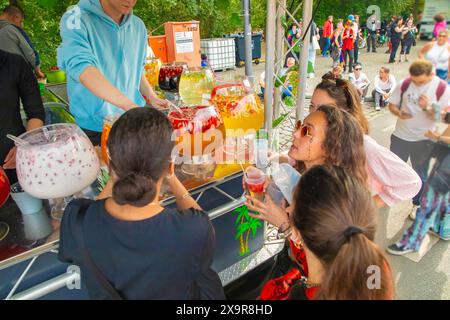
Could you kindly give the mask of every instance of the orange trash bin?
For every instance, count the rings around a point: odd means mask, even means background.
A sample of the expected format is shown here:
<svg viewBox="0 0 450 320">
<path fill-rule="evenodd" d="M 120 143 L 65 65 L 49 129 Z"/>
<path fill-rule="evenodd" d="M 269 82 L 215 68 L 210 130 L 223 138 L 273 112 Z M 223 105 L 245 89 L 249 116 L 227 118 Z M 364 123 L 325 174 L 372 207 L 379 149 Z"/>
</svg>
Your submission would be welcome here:
<svg viewBox="0 0 450 320">
<path fill-rule="evenodd" d="M 167 57 L 169 63 L 174 61 L 187 63 L 189 67 L 197 67 L 201 66 L 200 30 L 198 21 L 190 21 L 188 22 L 167 22 L 164 24 L 167 47 Z"/>
<path fill-rule="evenodd" d="M 160 36 L 149 36 L 148 38 L 148 42 L 149 46 L 152 48 L 154 55 L 162 61 L 160 62 L 166 63 L 168 62 L 167 51 L 166 37 L 167 36 L 164 35 Z"/>
</svg>

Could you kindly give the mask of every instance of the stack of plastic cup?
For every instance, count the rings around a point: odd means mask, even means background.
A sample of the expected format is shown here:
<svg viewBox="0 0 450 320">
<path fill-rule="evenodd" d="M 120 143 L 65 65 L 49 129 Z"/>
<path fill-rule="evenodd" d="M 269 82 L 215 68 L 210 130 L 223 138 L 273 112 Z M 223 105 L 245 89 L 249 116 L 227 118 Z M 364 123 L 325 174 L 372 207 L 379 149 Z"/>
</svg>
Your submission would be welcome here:
<svg viewBox="0 0 450 320">
<path fill-rule="evenodd" d="M 48 216 L 43 206 L 43 200 L 35 198 L 23 191 L 19 183 L 16 183 L 11 186 L 11 196 L 21 211 L 24 225 L 25 238 L 28 240 L 33 241 L 42 239 L 48 236 L 52 233 L 52 227 Z"/>
</svg>

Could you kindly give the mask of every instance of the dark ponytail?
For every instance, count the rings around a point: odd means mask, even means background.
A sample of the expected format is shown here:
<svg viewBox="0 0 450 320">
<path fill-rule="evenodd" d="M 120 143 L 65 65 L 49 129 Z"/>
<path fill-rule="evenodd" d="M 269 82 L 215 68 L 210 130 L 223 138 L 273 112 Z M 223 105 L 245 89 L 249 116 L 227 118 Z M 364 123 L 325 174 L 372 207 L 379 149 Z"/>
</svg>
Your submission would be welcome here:
<svg viewBox="0 0 450 320">
<path fill-rule="evenodd" d="M 157 196 L 157 188 L 156 184 L 169 167 L 171 154 L 174 144 L 171 139 L 172 129 L 170 123 L 164 114 L 152 108 L 135 108 L 122 115 L 113 125 L 108 140 L 108 148 L 110 156 L 110 167 L 117 178 L 113 187 L 113 199 L 120 205 L 131 205 L 137 207 L 143 207 L 152 202 Z"/>
<path fill-rule="evenodd" d="M 358 179 L 348 173 L 348 171 L 338 167 L 328 166 L 316 166 L 307 171 L 302 177 L 295 193 L 295 202 L 293 220 L 295 227 L 299 230 L 305 246 L 321 261 L 325 271 L 317 297 L 319 299 L 359 299 L 368 300 L 389 299 L 393 298 L 393 285 L 392 276 L 388 261 L 384 255 L 374 242 L 376 227 L 376 208 L 370 193 Z M 370 287 L 371 270 L 379 271 L 379 288 Z"/>
</svg>

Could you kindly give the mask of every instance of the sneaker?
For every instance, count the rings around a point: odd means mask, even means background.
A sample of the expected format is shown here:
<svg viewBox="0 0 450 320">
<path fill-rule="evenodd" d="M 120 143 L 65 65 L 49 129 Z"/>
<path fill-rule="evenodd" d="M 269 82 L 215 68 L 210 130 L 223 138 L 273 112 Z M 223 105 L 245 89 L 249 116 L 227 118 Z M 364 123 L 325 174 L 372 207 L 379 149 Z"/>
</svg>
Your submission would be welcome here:
<svg viewBox="0 0 450 320">
<path fill-rule="evenodd" d="M 376 111 L 380 111 L 381 109 L 379 105 L 376 105 L 375 108 Z"/>
<path fill-rule="evenodd" d="M 413 252 L 413 250 L 411 249 L 407 249 L 403 246 L 397 244 L 393 244 L 389 246 L 387 246 L 389 247 L 385 250 L 389 253 L 393 255 L 401 256 L 402 255 Z"/>
</svg>

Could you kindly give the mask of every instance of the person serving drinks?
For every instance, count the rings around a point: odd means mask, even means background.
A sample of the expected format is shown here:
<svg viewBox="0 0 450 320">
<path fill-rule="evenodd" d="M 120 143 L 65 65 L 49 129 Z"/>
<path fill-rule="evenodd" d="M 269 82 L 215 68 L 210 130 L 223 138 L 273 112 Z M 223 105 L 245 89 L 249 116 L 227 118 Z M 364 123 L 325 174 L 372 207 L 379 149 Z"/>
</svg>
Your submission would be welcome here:
<svg viewBox="0 0 450 320">
<path fill-rule="evenodd" d="M 58 66 L 67 73 L 67 88 L 71 111 L 75 118 L 77 123 L 85 132 L 95 145 L 100 145 L 101 135 L 104 119 L 110 115 L 119 115 L 132 108 L 146 105 L 145 96 L 150 104 L 156 107 L 168 107 L 168 102 L 157 97 L 145 76 L 144 69 L 147 53 L 147 31 L 142 20 L 132 14 L 132 10 L 136 4 L 137 0 L 80 0 L 76 6 L 72 7 L 63 15 L 60 24 L 62 42 L 58 49 Z"/>
</svg>

